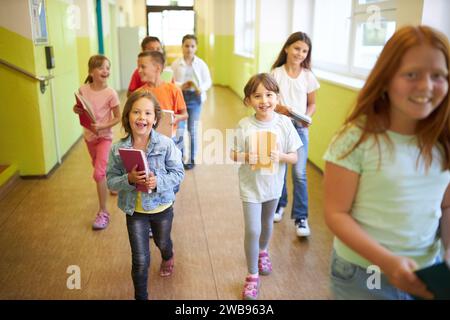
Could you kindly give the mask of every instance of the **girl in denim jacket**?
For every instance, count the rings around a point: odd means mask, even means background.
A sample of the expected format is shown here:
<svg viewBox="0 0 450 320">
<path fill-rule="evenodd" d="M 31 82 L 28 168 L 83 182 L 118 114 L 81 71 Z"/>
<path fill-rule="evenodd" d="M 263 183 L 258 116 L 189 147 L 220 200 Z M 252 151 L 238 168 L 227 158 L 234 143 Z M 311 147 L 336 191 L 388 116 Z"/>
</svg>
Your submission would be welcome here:
<svg viewBox="0 0 450 320">
<path fill-rule="evenodd" d="M 180 152 L 171 139 L 160 134 L 154 130 L 157 126 L 161 116 L 161 110 L 158 102 L 151 93 L 144 91 L 138 91 L 130 95 L 123 110 L 122 123 L 127 136 L 113 145 L 110 153 L 107 174 L 107 183 L 110 188 L 119 191 L 118 202 L 118 207 L 126 213 L 126 220 L 132 255 L 132 277 L 135 290 L 135 299 L 142 300 L 148 299 L 147 283 L 150 260 L 150 250 L 148 236 L 149 225 L 153 231 L 153 238 L 161 253 L 162 260 L 160 268 L 160 276 L 169 276 L 173 273 L 174 261 L 173 243 L 170 236 L 173 218 L 173 209 L 172 205 L 175 199 L 174 187 L 180 184 L 184 176 L 184 171 Z M 118 148 L 131 148 L 143 150 L 146 154 L 150 172 L 147 176 L 144 171 L 136 171 L 136 167 L 128 174 L 118 153 Z M 139 192 L 135 189 L 138 184 L 145 185 L 152 193 Z"/>
</svg>

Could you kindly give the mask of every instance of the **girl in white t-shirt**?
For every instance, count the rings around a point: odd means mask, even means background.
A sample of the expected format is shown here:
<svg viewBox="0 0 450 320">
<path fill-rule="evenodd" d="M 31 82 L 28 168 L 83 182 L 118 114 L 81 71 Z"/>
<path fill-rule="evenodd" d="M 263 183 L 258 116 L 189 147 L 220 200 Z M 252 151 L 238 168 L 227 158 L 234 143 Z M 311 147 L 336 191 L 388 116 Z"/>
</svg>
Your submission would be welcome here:
<svg viewBox="0 0 450 320">
<path fill-rule="evenodd" d="M 107 57 L 100 55 L 95 55 L 89 58 L 88 67 L 88 76 L 85 81 L 85 84 L 79 88 L 79 93 L 91 104 L 96 121 L 89 129 L 84 128 L 84 137 L 94 168 L 93 177 L 97 186 L 97 194 L 99 202 L 99 208 L 96 217 L 92 226 L 94 230 L 100 230 L 106 228 L 109 223 L 109 214 L 106 206 L 108 193 L 106 178 L 106 170 L 108 161 L 108 157 L 113 138 L 112 127 L 120 122 L 121 117 L 119 105 L 119 100 L 117 92 L 108 86 L 107 81 L 110 74 L 110 62 Z M 80 113 L 81 109 L 76 104 L 73 109 L 75 113 Z"/>
<path fill-rule="evenodd" d="M 345 121 L 344 126 L 332 142 L 324 157 L 326 163 L 324 176 L 325 196 L 325 217 L 327 225 L 335 235 L 331 272 L 331 288 L 336 299 L 412 299 L 411 295 L 427 298 L 433 297 L 413 271 L 429 266 L 440 260 L 441 244 L 445 253 L 445 259 L 450 262 L 450 132 L 449 69 L 450 60 L 449 43 L 445 36 L 426 26 L 408 26 L 398 30 L 386 44 L 364 86 L 359 93 L 355 108 Z"/>
<path fill-rule="evenodd" d="M 311 54 L 312 48 L 311 41 L 305 33 L 301 32 L 295 32 L 289 36 L 272 67 L 271 73 L 278 83 L 280 90 L 280 106 L 278 106 L 276 111 L 289 116 L 289 110 L 311 117 L 314 113 L 316 108 L 315 101 L 315 92 L 319 87 L 319 83 L 311 71 Z M 310 235 L 310 231 L 308 223 L 308 198 L 306 168 L 308 154 L 309 132 L 308 128 L 310 124 L 298 121 L 294 121 L 294 126 L 303 144 L 303 148 L 298 149 L 298 162 L 293 166 L 292 175 L 294 188 L 293 193 L 292 217 L 294 220 L 296 228 L 296 232 L 299 237 L 305 237 Z M 286 182 L 285 182 L 280 200 L 275 215 L 274 221 L 277 222 L 281 220 L 283 213 L 288 201 L 287 197 Z"/>
<path fill-rule="evenodd" d="M 245 240 L 244 244 L 248 270 L 242 295 L 243 299 L 253 300 L 257 298 L 259 285 L 259 274 L 266 275 L 272 271 L 272 267 L 268 252 L 269 241 L 271 237 L 273 224 L 273 217 L 278 200 L 281 194 L 286 167 L 285 163 L 295 164 L 297 160 L 297 150 L 302 144 L 289 118 L 273 112 L 278 102 L 279 89 L 275 80 L 267 72 L 253 76 L 244 87 L 244 104 L 252 106 L 256 113 L 239 121 L 235 144 L 231 152 L 231 158 L 235 161 L 243 163 L 239 169 L 239 178 L 240 194 L 243 205 L 245 225 Z M 252 164 L 263 162 L 254 151 L 253 138 L 258 132 L 273 132 L 276 136 L 276 148 L 271 148 L 270 161 L 266 160 L 273 163 L 273 170 L 258 169 L 252 168 Z M 264 142 L 258 141 L 260 147 Z"/>
</svg>

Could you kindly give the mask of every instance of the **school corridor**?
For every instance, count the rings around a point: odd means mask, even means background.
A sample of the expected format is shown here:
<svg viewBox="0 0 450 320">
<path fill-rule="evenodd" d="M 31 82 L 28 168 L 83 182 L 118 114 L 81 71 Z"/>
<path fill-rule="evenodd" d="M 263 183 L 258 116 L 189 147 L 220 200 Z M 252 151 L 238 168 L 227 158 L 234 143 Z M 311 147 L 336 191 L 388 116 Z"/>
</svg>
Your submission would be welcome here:
<svg viewBox="0 0 450 320">
<path fill-rule="evenodd" d="M 90 159 L 84 142 L 80 139 L 71 150 L 61 165 L 46 179 L 18 179 L 0 200 L 0 299 L 133 299 L 133 287 L 131 279 L 131 258 L 124 213 L 116 207 L 117 196 L 109 196 L 108 205 L 112 216 L 110 226 L 103 231 L 93 231 L 91 227 L 98 206 Z M 247 272 L 243 245 L 244 237 L 243 215 L 238 186 L 237 164 L 199 164 L 192 170 L 187 171 L 175 204 L 175 214 L 172 233 L 175 252 L 175 271 L 171 277 L 161 278 L 158 273 L 161 258 L 152 241 L 151 270 L 149 274 L 149 299 L 204 300 L 240 299 L 243 281 Z M 276 224 L 270 247 L 274 270 L 272 274 L 262 279 L 260 299 L 329 299 L 328 282 L 328 266 L 331 247 L 331 235 L 324 223 L 322 211 L 322 175 L 314 166 L 308 165 L 310 200 L 310 223 L 313 234 L 304 241 L 296 236 L 293 222 L 286 213 L 282 221 Z M 216 86 L 210 92 L 202 114 L 203 129 L 214 128 L 224 133 L 227 128 L 232 129 L 247 112 L 240 99 L 229 89 Z M 78 266 L 81 274 L 81 289 L 68 289 L 67 282 L 73 272 L 72 266 Z M 117 127 L 115 134 L 116 139 L 122 134 Z"/>
<path fill-rule="evenodd" d="M 117 206 L 117 196 L 109 194 L 107 206 L 112 220 L 106 230 L 94 231 L 92 225 L 99 206 L 90 157 L 83 138 L 83 130 L 74 111 L 75 93 L 98 65 L 89 70 L 90 57 L 100 54 L 108 58 L 108 75 L 96 75 L 119 94 L 121 111 L 124 106 L 131 78 L 138 66 L 138 55 L 147 49 L 141 42 L 149 36 L 158 38 L 162 58 L 152 70 L 157 76 L 184 57 L 182 37 L 195 35 L 195 55 L 206 63 L 213 85 L 202 108 L 200 128 L 200 148 L 195 168 L 186 172 L 175 202 L 172 235 L 175 253 L 175 268 L 172 277 L 159 277 L 161 257 L 152 240 L 148 286 L 150 300 L 240 300 L 247 270 L 244 248 L 244 220 L 238 180 L 238 165 L 229 159 L 228 131 L 237 127 L 238 121 L 254 112 L 243 104 L 245 85 L 252 76 L 273 71 L 287 64 L 287 56 L 294 57 L 298 77 L 307 73 L 314 79 L 314 89 L 293 90 L 302 96 L 302 107 L 308 107 L 314 120 L 308 130 L 308 184 L 310 237 L 299 239 L 290 216 L 293 190 L 290 168 L 287 181 L 289 200 L 282 221 L 275 224 L 269 248 L 274 272 L 261 278 L 260 300 L 292 300 L 331 299 L 329 288 L 329 268 L 333 237 L 324 221 L 323 186 L 324 155 L 333 137 L 355 104 L 357 98 L 386 43 L 399 28 L 408 25 L 428 25 L 450 37 L 450 1 L 444 0 L 135 0 L 0 0 L 0 300 L 41 299 L 82 300 L 86 299 L 125 300 L 134 298 L 131 270 L 131 253 L 124 213 Z M 292 33 L 308 34 L 311 45 L 299 39 L 307 58 L 298 59 L 285 43 Z M 191 84 L 186 92 L 200 91 L 193 66 L 189 66 L 186 79 L 176 84 Z M 113 128 L 114 142 L 125 135 L 119 123 Z M 141 62 L 139 79 L 148 83 L 153 79 L 147 78 Z M 286 60 L 276 67 L 278 58 L 284 55 Z M 292 102 L 299 111 L 300 104 Z"/>
</svg>

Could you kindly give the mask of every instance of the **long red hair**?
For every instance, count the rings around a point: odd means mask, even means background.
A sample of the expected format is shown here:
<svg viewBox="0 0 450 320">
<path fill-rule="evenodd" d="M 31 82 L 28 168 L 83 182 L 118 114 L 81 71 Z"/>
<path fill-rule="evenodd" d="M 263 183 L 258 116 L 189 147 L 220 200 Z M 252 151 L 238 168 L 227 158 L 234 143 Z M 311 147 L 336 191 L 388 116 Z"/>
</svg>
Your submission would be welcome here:
<svg viewBox="0 0 450 320">
<path fill-rule="evenodd" d="M 350 126 L 355 125 L 362 129 L 363 133 L 357 142 L 343 157 L 349 154 L 370 135 L 374 135 L 379 148 L 378 135 L 386 136 L 386 131 L 390 125 L 389 115 L 390 109 L 389 98 L 386 93 L 386 88 L 400 67 L 403 57 L 407 51 L 413 47 L 421 45 L 429 45 L 443 52 L 446 60 L 447 69 L 449 68 L 450 54 L 449 42 L 446 36 L 430 27 L 424 26 L 408 26 L 398 29 L 386 44 L 381 53 L 363 88 L 359 91 L 355 107 L 344 122 L 344 131 Z M 427 168 L 432 164 L 432 151 L 434 146 L 440 145 L 443 156 L 443 170 L 450 170 L 450 108 L 449 91 L 438 107 L 426 118 L 419 121 L 416 130 L 420 155 L 424 160 Z M 447 76 L 447 82 L 450 83 L 450 72 Z"/>
</svg>

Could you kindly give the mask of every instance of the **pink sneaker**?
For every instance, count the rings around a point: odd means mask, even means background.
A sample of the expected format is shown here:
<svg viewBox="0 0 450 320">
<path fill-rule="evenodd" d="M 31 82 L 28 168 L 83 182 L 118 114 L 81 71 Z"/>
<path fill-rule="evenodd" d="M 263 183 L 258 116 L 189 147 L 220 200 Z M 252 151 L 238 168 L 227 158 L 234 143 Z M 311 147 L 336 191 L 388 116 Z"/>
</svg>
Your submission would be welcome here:
<svg viewBox="0 0 450 320">
<path fill-rule="evenodd" d="M 92 226 L 93 229 L 96 230 L 100 230 L 104 229 L 108 226 L 109 222 L 109 213 L 104 211 L 99 211 Z"/>
<path fill-rule="evenodd" d="M 245 300 L 256 300 L 258 296 L 259 286 L 260 284 L 259 277 L 255 277 L 247 276 L 245 280 L 245 282 L 242 294 L 242 299 Z"/>
<path fill-rule="evenodd" d="M 272 271 L 272 266 L 268 252 L 264 251 L 259 253 L 258 264 L 259 274 L 264 275 L 269 275 Z"/>
<path fill-rule="evenodd" d="M 170 276 L 173 272 L 174 266 L 174 255 L 168 260 L 162 260 L 160 268 L 160 276 L 162 277 L 166 277 Z"/>
</svg>

